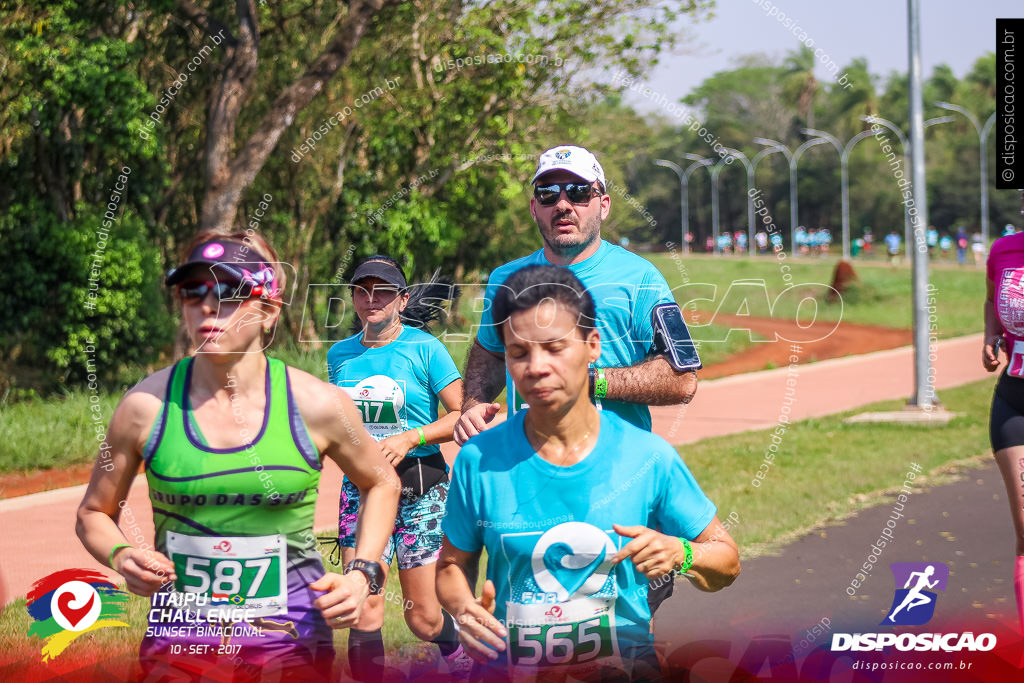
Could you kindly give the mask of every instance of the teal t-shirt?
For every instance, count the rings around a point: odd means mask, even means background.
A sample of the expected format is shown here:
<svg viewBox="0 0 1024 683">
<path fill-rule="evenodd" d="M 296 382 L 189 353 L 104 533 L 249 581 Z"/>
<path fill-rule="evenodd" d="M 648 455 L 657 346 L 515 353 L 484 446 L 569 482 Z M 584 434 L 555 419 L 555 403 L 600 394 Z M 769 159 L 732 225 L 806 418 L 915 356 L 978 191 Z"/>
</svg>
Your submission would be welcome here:
<svg viewBox="0 0 1024 683">
<path fill-rule="evenodd" d="M 346 391 L 359 409 L 367 430 L 377 440 L 438 420 L 438 393 L 461 376 L 454 361 L 443 344 L 429 333 L 403 325 L 403 330 L 395 340 L 383 347 L 369 348 L 362 344 L 363 332 L 333 344 L 327 354 L 328 380 Z M 421 457 L 441 452 L 438 445 L 417 447 L 408 453 L 408 457 Z"/>
<path fill-rule="evenodd" d="M 635 645 L 652 643 L 647 595 L 648 581 L 628 559 L 613 568 L 609 559 L 630 540 L 615 533 L 611 524 L 642 525 L 691 540 L 702 534 L 717 512 L 673 447 L 660 437 L 629 424 L 609 411 L 602 411 L 597 446 L 580 463 L 567 467 L 555 466 L 537 455 L 527 440 L 524 429 L 525 410 L 468 441 L 455 460 L 442 530 L 453 545 L 469 553 L 486 546 L 488 555 L 487 576 L 497 588 L 495 616 L 509 627 L 508 653 L 523 666 L 582 663 L 597 657 L 613 657 Z M 543 659 L 554 651 L 556 662 Z M 559 647 L 546 648 L 556 639 Z"/>
<path fill-rule="evenodd" d="M 578 277 L 594 299 L 602 349 L 598 364 L 603 367 L 621 367 L 632 366 L 646 359 L 653 347 L 654 334 L 651 313 L 656 305 L 675 302 L 663 276 L 649 261 L 621 247 L 602 240 L 599 250 L 586 260 L 566 267 Z M 504 347 L 492 321 L 492 303 L 498 289 L 513 272 L 528 265 L 550 265 L 542 249 L 527 256 L 500 266 L 491 273 L 485 292 L 485 303 L 477 339 L 484 348 L 497 353 L 504 353 Z M 647 405 L 603 400 L 601 408 L 610 410 L 632 424 L 649 431 L 651 427 L 650 411 Z M 516 393 L 513 381 L 506 371 L 507 396 L 510 414 L 524 408 L 523 399 Z"/>
</svg>

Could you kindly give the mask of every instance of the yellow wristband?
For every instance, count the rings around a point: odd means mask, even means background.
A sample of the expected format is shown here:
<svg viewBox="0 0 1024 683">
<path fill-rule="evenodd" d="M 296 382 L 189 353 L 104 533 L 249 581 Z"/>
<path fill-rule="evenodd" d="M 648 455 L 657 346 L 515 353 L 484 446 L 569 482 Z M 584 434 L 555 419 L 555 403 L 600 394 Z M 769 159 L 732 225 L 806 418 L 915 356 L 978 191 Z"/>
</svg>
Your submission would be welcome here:
<svg viewBox="0 0 1024 683">
<path fill-rule="evenodd" d="M 425 435 L 425 433 L 421 426 L 416 428 L 419 435 L 419 440 L 420 438 L 419 445 L 421 446 L 426 445 L 427 441 Z"/>
</svg>

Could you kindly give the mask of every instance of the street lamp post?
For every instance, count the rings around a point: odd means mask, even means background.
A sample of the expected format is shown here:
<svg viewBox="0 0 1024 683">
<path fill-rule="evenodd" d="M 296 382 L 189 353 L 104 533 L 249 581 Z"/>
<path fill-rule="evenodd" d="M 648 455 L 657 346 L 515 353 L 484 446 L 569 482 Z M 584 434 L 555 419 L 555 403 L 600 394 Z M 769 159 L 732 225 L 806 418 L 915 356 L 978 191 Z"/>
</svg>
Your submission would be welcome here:
<svg viewBox="0 0 1024 683">
<path fill-rule="evenodd" d="M 685 185 L 684 198 L 687 208 L 687 214 L 686 225 L 684 229 L 684 241 L 685 235 L 689 232 L 688 209 L 688 181 L 690 176 L 696 169 L 709 166 L 713 164 L 713 160 L 704 158 L 694 154 L 687 153 L 684 156 L 688 159 L 696 161 L 688 167 L 684 172 L 683 177 Z"/>
<path fill-rule="evenodd" d="M 842 258 L 845 260 L 849 258 L 849 209 L 847 175 L 847 155 L 842 143 L 834 136 L 826 132 L 808 128 L 802 128 L 801 133 L 816 136 L 830 143 L 834 146 L 840 157 L 841 175 L 842 236 L 843 246 Z"/>
<path fill-rule="evenodd" d="M 748 198 L 747 206 L 748 210 L 748 243 L 747 247 L 749 256 L 754 246 L 755 226 L 753 193 L 755 189 L 754 167 L 746 155 L 742 152 L 738 150 L 730 148 L 725 148 L 725 151 L 742 162 L 747 172 Z M 725 163 L 725 159 L 722 159 L 719 164 Z"/>
<path fill-rule="evenodd" d="M 710 168 L 712 200 L 712 225 L 713 247 L 713 253 L 718 254 L 722 254 L 719 243 L 720 225 L 720 215 L 718 178 L 721 172 L 723 167 L 722 163 L 719 163 Z"/>
<path fill-rule="evenodd" d="M 796 163 L 793 155 L 788 148 L 777 141 L 761 137 L 755 137 L 753 142 L 766 146 L 766 150 L 759 152 L 758 157 L 765 153 L 778 152 L 782 153 L 787 160 L 789 172 L 790 236 L 790 244 L 793 255 L 796 254 L 793 241 L 797 219 L 797 204 Z"/>
<path fill-rule="evenodd" d="M 694 154 L 688 153 L 684 155 L 687 159 L 695 160 L 699 163 L 691 165 L 685 170 L 673 162 L 667 160 L 659 159 L 654 160 L 655 165 L 669 168 L 676 172 L 680 182 L 681 204 L 681 247 L 685 254 L 691 251 L 690 246 L 686 239 L 686 235 L 689 231 L 688 210 L 688 178 L 696 168 L 713 163 L 710 159 L 705 159 Z"/>
<path fill-rule="evenodd" d="M 797 253 L 795 242 L 795 230 L 797 226 L 798 216 L 797 169 L 799 159 L 806 150 L 815 145 L 824 144 L 826 140 L 819 138 L 814 138 L 803 143 L 793 152 L 779 142 L 771 139 L 757 137 L 753 140 L 759 144 L 766 145 L 773 151 L 778 151 L 784 154 L 789 163 L 790 185 L 790 243 L 791 251 L 794 257 Z"/>
<path fill-rule="evenodd" d="M 981 228 L 983 240 L 987 250 L 989 243 L 989 217 L 987 171 L 987 137 L 993 126 L 996 114 L 994 112 L 983 126 L 973 113 L 961 106 L 945 102 L 935 102 L 938 107 L 963 114 L 973 125 L 979 137 L 980 153 Z"/>
<path fill-rule="evenodd" d="M 827 132 L 809 128 L 803 128 L 802 132 L 809 135 L 813 135 L 823 138 L 832 144 L 840 155 L 841 171 L 842 234 L 842 259 L 847 260 L 851 259 L 850 248 L 849 201 L 849 183 L 848 164 L 849 156 L 856 143 L 874 134 L 870 131 L 862 131 L 849 140 L 844 147 L 839 140 Z"/>
<path fill-rule="evenodd" d="M 937 404 L 929 354 L 929 330 L 927 310 L 928 260 L 926 247 L 922 250 L 928 220 L 924 139 L 923 94 L 920 33 L 920 0 L 908 0 L 908 40 L 909 86 L 908 90 L 912 173 L 912 190 L 917 210 L 913 225 L 915 240 L 912 264 L 913 329 L 915 364 L 915 388 L 910 404 L 926 410 L 932 409 Z"/>
<path fill-rule="evenodd" d="M 683 169 L 678 165 L 673 162 L 662 159 L 656 159 L 654 162 L 655 165 L 672 169 L 678 175 L 680 184 L 681 218 L 681 248 L 685 254 L 687 248 L 686 237 L 687 209 L 685 197 L 686 193 L 686 180 Z"/>
<path fill-rule="evenodd" d="M 861 117 L 862 120 L 871 124 L 877 124 L 885 127 L 891 131 L 899 139 L 905 166 L 907 167 L 907 174 L 911 173 L 908 161 L 909 147 L 909 142 L 903 133 L 895 123 L 889 120 L 876 116 L 866 115 Z M 909 245 L 911 240 L 911 222 L 909 212 L 905 205 L 905 233 L 904 238 L 905 244 Z M 936 125 L 953 121 L 954 117 L 944 116 L 926 120 L 923 127 L 927 128 Z"/>
</svg>

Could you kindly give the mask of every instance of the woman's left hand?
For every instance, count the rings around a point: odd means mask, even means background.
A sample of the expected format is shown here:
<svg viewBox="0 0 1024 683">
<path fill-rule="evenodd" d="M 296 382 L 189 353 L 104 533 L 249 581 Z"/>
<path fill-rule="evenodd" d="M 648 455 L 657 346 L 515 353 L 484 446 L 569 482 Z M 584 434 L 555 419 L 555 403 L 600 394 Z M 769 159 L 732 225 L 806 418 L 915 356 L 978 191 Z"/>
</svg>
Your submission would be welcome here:
<svg viewBox="0 0 1024 683">
<path fill-rule="evenodd" d="M 632 538 L 611 560 L 615 565 L 631 556 L 635 568 L 649 579 L 654 579 L 669 573 L 680 564 L 684 550 L 679 539 L 641 525 L 633 526 L 625 526 L 614 524 L 613 529 L 620 535 Z"/>
<path fill-rule="evenodd" d="M 392 466 L 397 466 L 400 461 L 419 443 L 418 434 L 415 429 L 391 436 L 377 443 L 385 458 Z M 409 435 L 415 435 L 415 437 Z"/>
</svg>

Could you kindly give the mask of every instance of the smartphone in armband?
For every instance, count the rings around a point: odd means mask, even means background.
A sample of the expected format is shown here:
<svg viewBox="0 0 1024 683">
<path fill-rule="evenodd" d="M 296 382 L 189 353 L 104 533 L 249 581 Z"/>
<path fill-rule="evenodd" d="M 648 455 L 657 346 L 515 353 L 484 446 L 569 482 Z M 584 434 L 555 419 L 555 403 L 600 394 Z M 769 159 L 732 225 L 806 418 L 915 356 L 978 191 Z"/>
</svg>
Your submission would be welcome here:
<svg viewBox="0 0 1024 683">
<path fill-rule="evenodd" d="M 659 304 L 652 310 L 652 322 L 655 333 L 655 348 L 663 354 L 673 368 L 677 371 L 702 369 L 702 365 L 695 345 L 691 338 L 681 312 L 677 304 Z"/>
</svg>

